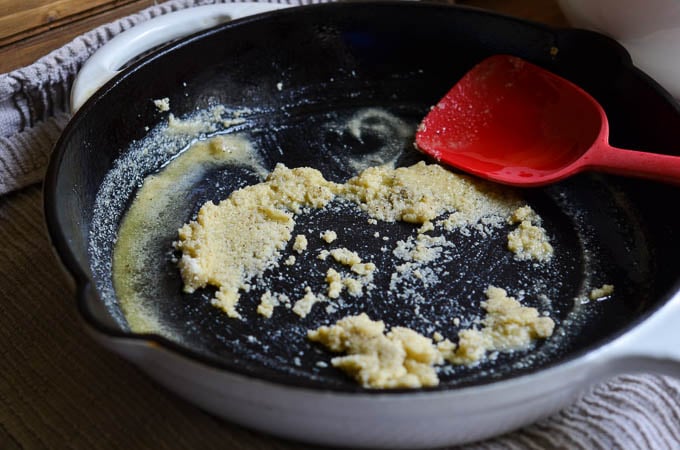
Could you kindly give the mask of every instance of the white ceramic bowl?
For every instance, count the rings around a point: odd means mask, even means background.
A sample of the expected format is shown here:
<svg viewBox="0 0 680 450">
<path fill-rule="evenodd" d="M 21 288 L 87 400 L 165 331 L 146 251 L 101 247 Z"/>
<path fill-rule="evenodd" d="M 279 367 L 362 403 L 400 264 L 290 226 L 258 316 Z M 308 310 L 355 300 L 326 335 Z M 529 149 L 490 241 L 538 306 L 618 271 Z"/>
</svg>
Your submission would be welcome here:
<svg viewBox="0 0 680 450">
<path fill-rule="evenodd" d="M 574 26 L 600 32 L 609 35 L 621 43 L 630 53 L 635 64 L 667 89 L 676 99 L 680 99 L 680 1 L 676 0 L 557 0 L 568 21 Z"/>
</svg>

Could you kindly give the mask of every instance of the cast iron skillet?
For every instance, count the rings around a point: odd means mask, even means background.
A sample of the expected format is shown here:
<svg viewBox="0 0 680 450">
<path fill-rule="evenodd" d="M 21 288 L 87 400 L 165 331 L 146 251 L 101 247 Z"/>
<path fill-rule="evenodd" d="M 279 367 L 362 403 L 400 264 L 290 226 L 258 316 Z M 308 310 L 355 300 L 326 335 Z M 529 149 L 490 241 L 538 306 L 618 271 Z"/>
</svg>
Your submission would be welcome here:
<svg viewBox="0 0 680 450">
<path fill-rule="evenodd" d="M 663 153 L 677 146 L 680 113 L 670 97 L 653 81 L 633 67 L 625 51 L 609 38 L 579 30 L 560 30 L 467 8 L 420 4 L 370 3 L 304 7 L 229 23 L 172 44 L 135 63 L 97 93 L 78 111 L 55 147 L 44 187 L 47 223 L 55 248 L 79 285 L 79 308 L 89 325 L 107 336 L 150 341 L 188 358 L 232 372 L 287 385 L 345 392 L 366 391 L 338 371 L 316 364 L 332 356 L 303 338 L 306 329 L 333 322 L 349 312 L 364 312 L 389 324 L 410 326 L 426 334 L 436 329 L 454 338 L 460 328 L 471 325 L 465 318 L 478 314 L 485 286 L 495 284 L 522 298 L 525 304 L 545 308 L 537 293 L 545 293 L 552 301 L 549 311 L 560 332 L 530 352 L 505 353 L 472 368 L 460 367 L 440 372 L 440 390 L 491 383 L 564 363 L 615 338 L 662 305 L 677 287 L 676 257 L 680 252 L 680 216 L 671 211 L 680 193 L 675 187 L 644 181 L 584 174 L 551 187 L 524 191 L 527 201 L 543 216 L 558 256 L 546 267 L 515 261 L 504 248 L 504 232 L 483 239 L 454 232 L 447 236 L 457 244 L 440 282 L 421 291 L 423 298 L 385 299 L 379 288 L 360 302 L 334 313 L 318 307 L 304 320 L 285 310 L 266 321 L 254 313 L 258 289 L 242 296 L 240 309 L 246 320 L 233 321 L 208 304 L 210 291 L 182 295 L 180 280 L 169 251 L 174 235 L 160 235 L 157 265 L 149 267 L 150 282 L 159 284 L 157 307 L 162 321 L 177 332 L 177 341 L 156 335 L 137 335 L 128 330 L 112 289 L 110 261 L 116 229 L 142 177 L 160 169 L 164 158 L 139 159 L 142 165 L 121 177 L 107 195 L 100 189 L 121 156 L 140 150 L 148 131 L 167 122 L 167 114 L 158 111 L 151 100 L 169 96 L 173 115 L 182 117 L 217 104 L 253 110 L 245 123 L 224 131 L 248 134 L 271 170 L 276 163 L 319 168 L 333 181 L 345 180 L 354 173 L 349 163 L 387 146 L 403 153 L 398 161 L 402 166 L 423 158 L 412 147 L 411 134 L 394 141 L 375 131 L 374 125 L 389 127 L 379 115 L 365 115 L 362 138 L 328 124 L 344 123 L 371 108 L 379 108 L 413 128 L 429 109 L 466 70 L 485 57 L 499 53 L 514 54 L 553 71 L 583 87 L 603 105 L 611 122 L 611 144 Z M 414 228 L 404 224 L 380 224 L 373 228 L 363 227 L 367 217 L 352 210 L 301 216 L 300 221 L 311 237 L 330 227 L 338 232 L 340 242 L 372 256 L 386 274 L 394 264 L 373 236 L 375 229 L 396 241 L 414 233 Z M 176 227 L 193 217 L 204 200 L 224 198 L 231 190 L 257 180 L 246 168 L 215 169 L 190 192 L 184 217 L 176 217 Z M 614 297 L 582 305 L 577 319 L 568 318 L 577 297 L 604 283 L 615 284 Z M 291 275 L 308 281 L 313 290 L 322 290 L 322 269 L 308 260 L 297 265 Z M 297 296 L 295 282 L 283 281 L 276 286 Z M 458 327 L 448 320 L 455 315 L 464 319 Z M 323 244 L 311 238 L 312 251 Z M 404 313 L 418 306 L 420 315 Z M 381 278 L 378 286 L 387 286 L 389 279 Z"/>
</svg>

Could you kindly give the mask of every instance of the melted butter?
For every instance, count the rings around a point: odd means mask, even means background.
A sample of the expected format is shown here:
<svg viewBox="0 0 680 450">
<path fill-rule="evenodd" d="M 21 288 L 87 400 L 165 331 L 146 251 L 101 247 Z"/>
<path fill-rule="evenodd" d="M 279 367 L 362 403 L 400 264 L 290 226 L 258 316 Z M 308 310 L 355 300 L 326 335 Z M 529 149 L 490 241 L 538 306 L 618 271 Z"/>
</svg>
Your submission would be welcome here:
<svg viewBox="0 0 680 450">
<path fill-rule="evenodd" d="M 155 248 L 161 236 L 176 236 L 177 218 L 185 214 L 185 205 L 178 201 L 211 169 L 232 164 L 247 165 L 262 174 L 266 173 L 249 142 L 241 136 L 225 135 L 197 142 L 172 160 L 159 172 L 145 179 L 121 224 L 113 255 L 113 285 L 130 329 L 136 332 L 152 332 L 170 335 L 170 331 L 161 326 L 153 304 L 148 299 L 154 297 L 149 294 L 148 271 L 155 262 L 159 253 L 168 250 Z"/>
</svg>

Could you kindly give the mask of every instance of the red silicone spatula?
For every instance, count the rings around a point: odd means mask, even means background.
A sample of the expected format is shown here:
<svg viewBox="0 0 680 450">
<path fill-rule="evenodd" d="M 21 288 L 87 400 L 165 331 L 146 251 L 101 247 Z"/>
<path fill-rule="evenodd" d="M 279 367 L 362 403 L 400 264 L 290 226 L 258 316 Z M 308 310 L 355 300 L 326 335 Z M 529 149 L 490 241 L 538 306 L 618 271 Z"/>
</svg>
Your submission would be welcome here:
<svg viewBox="0 0 680 450">
<path fill-rule="evenodd" d="M 422 122 L 416 134 L 416 144 L 421 150 L 442 162 L 487 179 L 515 186 L 537 186 L 555 182 L 581 171 L 592 170 L 680 184 L 680 157 L 614 148 L 608 144 L 609 127 L 605 112 L 596 100 L 576 85 L 548 71 L 517 57 L 506 55 L 497 55 L 488 58 L 472 68 L 432 109 Z"/>
</svg>

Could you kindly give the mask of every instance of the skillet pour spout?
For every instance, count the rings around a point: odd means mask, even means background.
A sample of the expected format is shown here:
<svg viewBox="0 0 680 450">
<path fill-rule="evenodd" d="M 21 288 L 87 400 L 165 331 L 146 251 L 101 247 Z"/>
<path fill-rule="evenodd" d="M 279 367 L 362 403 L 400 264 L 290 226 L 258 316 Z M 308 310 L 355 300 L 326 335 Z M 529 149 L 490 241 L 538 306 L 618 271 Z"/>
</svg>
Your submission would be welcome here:
<svg viewBox="0 0 680 450">
<path fill-rule="evenodd" d="M 54 148 L 45 183 L 45 207 L 48 229 L 55 249 L 79 286 L 78 307 L 94 337 L 103 345 L 135 363 L 157 381 L 207 411 L 238 424 L 286 438 L 340 447 L 423 448 L 465 443 L 500 434 L 538 420 L 573 402 L 589 385 L 617 373 L 646 370 L 679 375 L 678 329 L 672 324 L 680 318 L 676 261 L 680 248 L 680 218 L 669 212 L 680 193 L 675 187 L 602 175 L 582 174 L 555 185 L 523 191 L 528 203 L 541 214 L 558 255 L 550 266 L 523 265 L 507 255 L 504 239 L 456 239 L 461 258 L 439 285 L 427 288 L 424 315 L 479 308 L 475 295 L 492 282 L 517 292 L 536 288 L 526 280 L 541 280 L 559 333 L 527 352 L 512 352 L 473 366 L 440 371 L 438 387 L 412 390 L 371 390 L 362 388 L 331 367 L 317 365 L 333 356 L 303 339 L 306 329 L 329 322 L 321 308 L 303 321 L 280 313 L 268 321 L 254 316 L 234 322 L 209 305 L 203 293 L 183 294 L 177 268 L 171 263 L 173 234 L 164 237 L 148 270 L 159 293 L 152 304 L 167 332 L 132 333 L 113 286 L 111 264 L 118 228 L 140 184 L 192 141 L 216 134 L 248 136 L 268 171 L 281 161 L 290 167 L 313 166 L 335 181 L 343 181 L 356 174 L 355 162 L 383 161 L 387 154 L 398 165 L 409 165 L 423 157 L 412 148 L 416 124 L 459 76 L 491 54 L 513 54 L 565 77 L 589 92 L 607 110 L 612 144 L 658 152 L 677 146 L 680 112 L 670 96 L 632 64 L 625 50 L 612 40 L 592 32 L 558 29 L 465 7 L 406 2 L 365 2 L 310 5 L 245 17 L 199 31 L 151 53 L 118 72 L 100 88 L 88 86 L 91 97 L 81 105 Z M 208 171 L 187 193 L 183 219 L 168 229 L 175 230 L 205 201 L 222 199 L 232 190 L 258 181 L 257 174 L 241 167 Z M 169 141 L 159 140 L 171 119 L 153 101 L 166 98 L 174 117 L 187 121 L 204 111 L 245 111 L 238 120 Z M 382 256 L 376 241 L 352 215 L 338 212 L 308 216 L 309 228 L 346 230 L 347 242 Z M 390 325 L 421 326 L 399 303 L 383 304 L 377 294 L 359 306 Z M 585 291 L 612 282 L 616 293 L 601 301 L 581 301 Z M 408 227 L 379 230 L 394 242 L 407 237 Z M 243 17 L 243 4 L 224 4 L 220 14 Z M 311 284 L 315 268 L 311 263 L 296 272 Z M 526 295 L 526 301 L 541 307 L 539 296 Z M 182 11 L 171 20 L 191 21 Z"/>
</svg>

